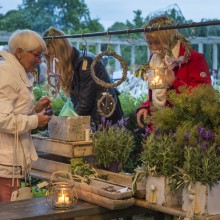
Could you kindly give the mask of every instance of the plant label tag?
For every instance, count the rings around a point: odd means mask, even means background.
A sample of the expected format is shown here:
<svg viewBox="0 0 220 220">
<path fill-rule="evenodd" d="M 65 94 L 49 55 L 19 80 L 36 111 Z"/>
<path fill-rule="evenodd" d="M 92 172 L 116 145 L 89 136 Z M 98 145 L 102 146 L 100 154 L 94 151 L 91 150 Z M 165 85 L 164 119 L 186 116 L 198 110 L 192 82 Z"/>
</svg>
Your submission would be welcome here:
<svg viewBox="0 0 220 220">
<path fill-rule="evenodd" d="M 48 186 L 48 182 L 44 181 L 38 184 L 37 185 L 38 188 L 42 188 Z"/>
<path fill-rule="evenodd" d="M 88 62 L 85 58 L 83 61 L 82 68 L 82 70 L 86 70 L 87 68 Z"/>
<path fill-rule="evenodd" d="M 127 192 L 128 188 L 129 187 L 127 187 L 117 190 L 118 193 L 122 193 Z"/>
</svg>

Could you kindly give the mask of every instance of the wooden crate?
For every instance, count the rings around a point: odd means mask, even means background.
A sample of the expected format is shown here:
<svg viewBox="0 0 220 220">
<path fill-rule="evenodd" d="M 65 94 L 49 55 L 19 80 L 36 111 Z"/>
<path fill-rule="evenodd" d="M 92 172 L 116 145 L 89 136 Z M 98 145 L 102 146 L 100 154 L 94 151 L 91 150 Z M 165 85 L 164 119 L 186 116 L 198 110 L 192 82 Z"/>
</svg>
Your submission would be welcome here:
<svg viewBox="0 0 220 220">
<path fill-rule="evenodd" d="M 183 193 L 183 197 L 182 210 L 187 212 L 190 213 L 190 212 L 195 214 L 202 215 L 215 215 L 220 214 L 220 205 L 219 201 L 220 193 L 220 182 L 219 182 L 211 188 L 207 185 L 204 185 L 199 182 L 194 183 L 196 184 L 192 184 L 192 188 L 190 192 L 187 188 L 184 188 Z"/>
<path fill-rule="evenodd" d="M 132 187 L 132 178 L 131 174 L 121 173 L 116 173 L 104 170 L 98 169 L 95 170 L 99 173 L 97 174 L 104 176 L 108 182 L 112 182 L 112 183 L 116 184 L 116 183 L 120 185 L 127 186 L 130 188 Z M 145 198 L 146 194 L 146 184 L 145 180 L 144 180 L 137 183 L 137 190 L 134 196 L 134 197 L 139 198 Z"/>
<path fill-rule="evenodd" d="M 32 135 L 33 141 L 39 157 L 37 161 L 33 162 L 32 167 L 32 169 L 40 170 L 41 171 L 51 173 L 62 170 L 64 171 L 68 171 L 70 163 L 70 159 L 81 157 L 88 162 L 89 159 L 93 158 L 93 143 L 92 141 L 68 142 L 59 140 L 55 140 L 47 137 L 44 137 L 36 135 Z"/>
<path fill-rule="evenodd" d="M 146 200 L 149 202 L 154 203 L 159 205 L 170 206 L 180 206 L 182 203 L 182 191 L 171 191 L 168 182 L 169 182 L 167 178 L 160 176 L 152 176 L 148 175 L 146 179 Z"/>
<path fill-rule="evenodd" d="M 76 182 L 74 183 L 75 187 L 81 190 L 89 192 L 115 200 L 120 200 L 132 198 L 132 192 L 130 188 L 117 184 L 107 181 L 102 180 L 98 178 L 96 178 L 90 180 L 89 184 L 88 184 L 84 182 Z M 109 192 L 108 190 L 109 188 Z"/>
<path fill-rule="evenodd" d="M 135 201 L 134 198 L 130 198 L 121 200 L 116 200 L 105 197 L 94 193 L 82 190 L 78 188 L 76 188 L 77 195 L 79 196 L 79 199 L 104 207 L 111 210 L 115 210 L 127 208 L 133 206 Z"/>
<path fill-rule="evenodd" d="M 89 156 L 93 155 L 93 142 L 91 141 L 85 141 L 69 142 L 53 139 L 36 135 L 32 135 L 33 140 L 34 144 L 35 147 L 38 152 L 43 152 L 71 158 L 85 156 Z"/>
</svg>

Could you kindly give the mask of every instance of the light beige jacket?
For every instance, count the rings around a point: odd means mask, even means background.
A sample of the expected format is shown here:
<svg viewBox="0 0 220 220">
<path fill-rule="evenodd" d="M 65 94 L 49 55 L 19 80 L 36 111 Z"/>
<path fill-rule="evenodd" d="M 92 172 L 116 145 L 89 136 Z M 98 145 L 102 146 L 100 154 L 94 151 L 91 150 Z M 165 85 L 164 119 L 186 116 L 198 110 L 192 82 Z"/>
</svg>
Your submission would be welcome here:
<svg viewBox="0 0 220 220">
<path fill-rule="evenodd" d="M 13 55 L 5 51 L 0 51 L 0 176 L 3 177 L 12 178 L 13 164 L 16 165 L 15 173 L 17 177 L 23 177 L 24 175 L 25 159 L 27 166 L 29 172 L 33 160 L 37 160 L 38 157 L 33 144 L 30 132 L 33 129 L 37 128 L 38 122 L 37 114 L 33 115 L 34 111 L 34 97 L 32 88 L 33 84 L 33 76 L 26 73 L 23 67 Z M 15 140 L 15 135 L 18 132 L 19 137 L 18 146 Z"/>
</svg>

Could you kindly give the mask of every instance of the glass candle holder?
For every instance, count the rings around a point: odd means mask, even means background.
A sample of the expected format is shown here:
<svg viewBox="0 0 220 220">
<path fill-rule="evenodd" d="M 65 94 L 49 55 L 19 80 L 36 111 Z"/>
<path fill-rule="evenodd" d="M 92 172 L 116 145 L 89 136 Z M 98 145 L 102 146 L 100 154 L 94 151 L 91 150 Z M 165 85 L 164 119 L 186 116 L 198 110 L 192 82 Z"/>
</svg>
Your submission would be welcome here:
<svg viewBox="0 0 220 220">
<path fill-rule="evenodd" d="M 162 89 L 167 88 L 166 75 L 166 69 L 164 68 L 154 68 L 156 69 L 151 69 L 147 71 L 148 79 L 148 88 L 151 89 Z"/>
<path fill-rule="evenodd" d="M 49 186 L 46 195 L 48 204 L 53 208 L 56 209 L 68 209 L 73 207 L 76 203 L 78 198 L 75 190 L 73 182 L 71 181 L 63 182 L 65 181 L 59 182 L 54 182 L 54 179 Z"/>
<path fill-rule="evenodd" d="M 75 200 L 73 190 L 73 185 L 57 184 L 59 185 L 54 186 L 54 190 L 52 197 L 52 207 L 55 208 L 63 208 L 65 209 L 73 207 L 74 203 L 75 205 Z"/>
</svg>

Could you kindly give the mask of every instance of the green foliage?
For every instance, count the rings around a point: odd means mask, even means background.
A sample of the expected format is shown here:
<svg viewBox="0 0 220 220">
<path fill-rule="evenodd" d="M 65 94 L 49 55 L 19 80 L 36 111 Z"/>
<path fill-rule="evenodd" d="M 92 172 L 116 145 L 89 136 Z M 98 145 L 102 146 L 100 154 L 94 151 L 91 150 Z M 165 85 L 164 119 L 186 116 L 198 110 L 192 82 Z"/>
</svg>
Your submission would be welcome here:
<svg viewBox="0 0 220 220">
<path fill-rule="evenodd" d="M 183 148 L 179 147 L 176 143 L 175 141 L 175 137 L 173 133 L 165 134 L 164 134 L 155 133 L 148 136 L 147 137 L 144 141 L 143 146 L 144 146 L 144 150 L 141 155 L 141 158 L 144 164 L 146 171 L 147 174 L 152 175 L 161 175 L 167 177 L 171 176 L 172 175 L 176 172 L 175 167 L 181 167 L 183 164 Z"/>
<path fill-rule="evenodd" d="M 151 120 L 154 126 L 154 135 L 146 138 L 144 144 L 144 151 L 142 157 L 142 159 L 146 166 L 147 173 L 151 175 L 155 173 L 161 175 L 170 176 L 171 174 L 173 180 L 170 188 L 180 188 L 190 184 L 193 182 L 199 181 L 203 184 L 207 184 L 212 187 L 216 182 L 220 180 L 220 156 L 219 152 L 220 140 L 220 121 L 217 115 L 220 115 L 220 94 L 214 90 L 210 85 L 203 85 L 195 88 L 185 89 L 187 88 L 181 88 L 181 93 L 178 94 L 174 91 L 168 91 L 168 99 L 171 105 L 171 106 L 158 111 L 154 111 Z M 175 139 L 166 135 L 171 133 L 175 134 Z M 158 133 L 162 135 L 162 136 L 158 138 Z"/>
<path fill-rule="evenodd" d="M 208 129 L 217 131 L 220 126 L 220 118 L 216 117 L 216 115 L 220 115 L 220 94 L 211 87 L 212 86 L 199 86 L 196 88 L 189 90 L 182 88 L 181 94 L 178 94 L 174 91 L 168 91 L 168 99 L 170 103 L 171 103 L 173 107 L 164 109 L 160 111 L 154 112 L 152 120 L 154 121 L 154 124 L 158 129 L 168 131 L 166 130 L 171 130 L 175 132 L 182 126 L 200 125 L 201 126 Z"/>
<path fill-rule="evenodd" d="M 47 95 L 46 85 L 44 85 L 36 84 L 33 89 L 35 100 L 36 101 L 37 101 L 42 97 Z"/>
<path fill-rule="evenodd" d="M 38 187 L 34 186 L 32 187 L 33 191 L 33 196 L 34 198 L 45 197 L 46 195 L 46 189 L 45 188 L 39 189 Z"/>
<path fill-rule="evenodd" d="M 143 95 L 139 97 L 135 97 L 130 94 L 130 92 L 124 92 L 119 96 L 123 111 L 124 111 L 124 117 L 129 119 L 126 125 L 126 128 L 130 131 L 131 131 L 134 137 L 134 146 L 129 156 L 129 157 L 124 166 L 124 170 L 131 173 L 137 165 L 141 163 L 140 158 L 140 153 L 142 149 L 141 140 L 142 142 L 142 132 L 139 128 L 136 117 L 136 109 L 139 107 L 142 102 L 146 100 L 148 95 L 147 94 L 143 94 Z"/>
<path fill-rule="evenodd" d="M 93 167 L 92 167 L 88 164 L 83 161 L 83 158 L 79 157 L 80 158 L 74 158 L 70 160 L 71 165 L 70 166 L 70 171 L 73 177 L 74 181 L 81 182 L 85 182 L 89 183 L 90 178 L 93 177 L 93 178 L 98 176 L 98 174 Z"/>
<path fill-rule="evenodd" d="M 121 162 L 123 166 L 128 159 L 129 155 L 132 150 L 134 146 L 134 138 L 132 132 L 131 132 L 124 127 L 118 126 L 106 125 L 108 126 L 100 126 L 95 133 L 95 135 L 93 139 L 94 147 L 94 155 L 98 164 L 103 166 L 107 169 L 112 163 L 116 163 Z"/>
<path fill-rule="evenodd" d="M 67 101 L 67 97 L 63 96 L 55 98 L 52 100 L 52 108 L 54 111 L 54 115 L 57 116 L 58 116 L 62 108 L 66 102 Z"/>
<path fill-rule="evenodd" d="M 205 130 L 205 129 L 201 127 L 197 127 L 197 130 L 193 129 L 187 132 L 185 136 L 184 158 L 184 162 L 183 167 L 179 168 L 176 173 L 172 177 L 173 180 L 172 187 L 177 188 L 182 188 L 186 185 L 190 185 L 192 182 L 196 182 L 198 181 L 205 185 L 206 183 L 211 187 L 215 185 L 220 179 L 220 153 L 219 144 L 215 141 L 216 135 L 209 130 Z"/>
<path fill-rule="evenodd" d="M 66 102 L 67 101 L 67 97 L 64 95 L 62 91 L 61 90 L 59 96 L 55 97 L 56 98 L 50 97 L 52 101 L 52 107 L 54 111 L 54 115 L 57 116 L 58 116 L 62 108 Z M 34 86 L 33 93 L 34 91 L 35 101 L 37 101 L 42 97 L 48 95 L 48 92 L 47 85 L 41 85 L 37 84 Z"/>
</svg>

